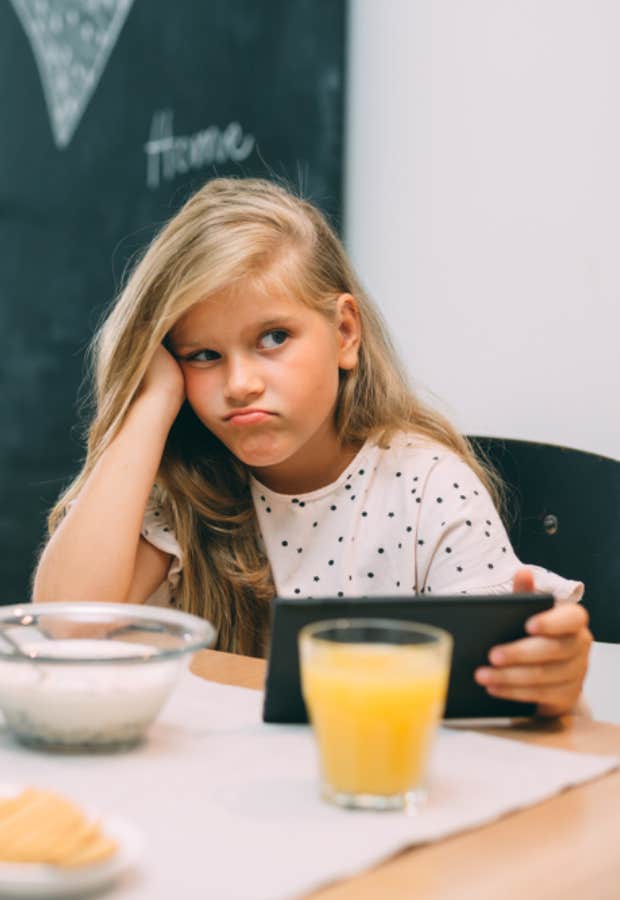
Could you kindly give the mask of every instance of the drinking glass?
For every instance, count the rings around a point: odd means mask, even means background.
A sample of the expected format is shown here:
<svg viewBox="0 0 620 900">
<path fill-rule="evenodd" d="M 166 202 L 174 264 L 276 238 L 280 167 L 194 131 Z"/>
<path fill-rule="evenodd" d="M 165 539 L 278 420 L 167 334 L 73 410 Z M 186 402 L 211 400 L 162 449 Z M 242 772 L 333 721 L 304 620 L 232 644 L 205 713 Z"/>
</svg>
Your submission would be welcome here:
<svg viewBox="0 0 620 900">
<path fill-rule="evenodd" d="M 410 622 L 373 619 L 341 619 L 315 623 L 304 627 L 299 634 L 302 692 L 317 741 L 321 774 L 321 791 L 323 798 L 339 806 L 368 809 L 413 809 L 426 798 L 425 774 L 435 733 L 444 711 L 452 651 L 452 637 L 441 629 Z"/>
</svg>

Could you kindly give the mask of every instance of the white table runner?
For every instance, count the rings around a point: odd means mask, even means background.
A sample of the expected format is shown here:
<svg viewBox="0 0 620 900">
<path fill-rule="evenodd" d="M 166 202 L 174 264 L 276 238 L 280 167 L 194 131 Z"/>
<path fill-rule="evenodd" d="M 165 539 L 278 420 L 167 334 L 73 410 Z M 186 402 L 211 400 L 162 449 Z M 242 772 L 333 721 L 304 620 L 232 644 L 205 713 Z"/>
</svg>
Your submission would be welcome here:
<svg viewBox="0 0 620 900">
<path fill-rule="evenodd" d="M 619 759 L 542 748 L 465 731 L 441 730 L 436 743 L 428 804 L 413 817 L 397 812 L 374 813 L 339 810 L 324 803 L 318 798 L 316 757 L 311 731 L 307 726 L 274 726 L 261 723 L 262 693 L 207 682 L 187 673 L 143 746 L 122 754 L 100 756 L 46 754 L 21 748 L 0 728 L 0 779 L 59 789 L 83 804 L 130 819 L 145 833 L 146 851 L 139 871 L 111 889 L 109 896 L 123 900 L 192 900 L 207 897 L 217 900 L 277 900 L 305 893 L 329 881 L 364 870 L 408 845 L 436 840 L 459 831 L 477 826 L 618 767 Z"/>
</svg>

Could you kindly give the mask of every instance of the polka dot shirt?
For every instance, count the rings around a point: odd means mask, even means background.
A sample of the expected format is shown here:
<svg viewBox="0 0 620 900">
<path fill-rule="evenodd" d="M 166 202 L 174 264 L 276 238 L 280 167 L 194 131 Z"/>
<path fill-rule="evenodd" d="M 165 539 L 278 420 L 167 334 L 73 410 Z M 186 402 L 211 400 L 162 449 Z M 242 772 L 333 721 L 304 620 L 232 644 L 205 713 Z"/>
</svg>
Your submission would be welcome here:
<svg viewBox="0 0 620 900">
<path fill-rule="evenodd" d="M 512 577 L 520 565 L 489 495 L 473 471 L 454 452 L 410 434 L 398 434 L 384 449 L 368 441 L 336 482 L 318 490 L 293 496 L 275 493 L 253 478 L 250 486 L 261 532 L 279 595 L 294 598 L 453 594 L 458 593 L 504 593 L 512 590 Z M 142 535 L 173 557 L 168 582 L 149 602 L 167 603 L 182 567 L 181 552 L 160 508 L 153 504 L 147 509 Z M 550 591 L 559 600 L 580 600 L 584 586 L 532 565 L 537 590 Z"/>
</svg>

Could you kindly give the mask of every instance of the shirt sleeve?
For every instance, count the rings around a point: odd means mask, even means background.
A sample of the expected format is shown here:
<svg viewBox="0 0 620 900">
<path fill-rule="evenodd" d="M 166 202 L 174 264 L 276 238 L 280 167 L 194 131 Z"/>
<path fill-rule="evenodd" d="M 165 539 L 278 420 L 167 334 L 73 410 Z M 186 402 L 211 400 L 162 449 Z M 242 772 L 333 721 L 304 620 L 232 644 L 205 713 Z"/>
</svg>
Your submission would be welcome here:
<svg viewBox="0 0 620 900">
<path fill-rule="evenodd" d="M 172 557 L 165 584 L 160 587 L 146 602 L 150 604 L 161 605 L 164 601 L 171 602 L 173 594 L 178 585 L 183 565 L 183 554 L 175 535 L 170 521 L 158 495 L 158 491 L 155 487 L 149 496 L 142 523 L 141 536 L 149 543 Z"/>
<path fill-rule="evenodd" d="M 455 594 L 459 593 L 498 594 L 511 592 L 514 573 L 524 565 L 515 555 L 504 526 L 487 490 L 470 467 L 454 454 L 447 453 L 439 457 L 427 476 L 420 512 L 416 551 L 416 583 L 421 594 Z M 536 592 L 551 592 L 557 602 L 580 601 L 584 591 L 583 583 L 566 579 L 539 566 L 527 566 L 533 573 Z"/>
</svg>

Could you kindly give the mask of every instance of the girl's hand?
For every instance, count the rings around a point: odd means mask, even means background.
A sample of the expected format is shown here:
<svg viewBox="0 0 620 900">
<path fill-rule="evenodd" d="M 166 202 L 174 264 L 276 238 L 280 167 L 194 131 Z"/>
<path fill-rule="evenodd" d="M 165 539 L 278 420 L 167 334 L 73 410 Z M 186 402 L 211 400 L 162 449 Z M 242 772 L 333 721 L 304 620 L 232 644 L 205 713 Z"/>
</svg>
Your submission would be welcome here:
<svg viewBox="0 0 620 900">
<path fill-rule="evenodd" d="M 163 403 L 175 419 L 185 399 L 185 386 L 183 373 L 181 368 L 170 352 L 161 344 L 157 349 L 150 363 L 143 380 L 140 390 L 140 396 L 156 397 L 159 403 Z"/>
<path fill-rule="evenodd" d="M 526 630 L 531 636 L 511 643 L 492 648 L 489 654 L 490 667 L 476 669 L 475 678 L 493 696 L 538 704 L 537 713 L 543 716 L 556 716 L 571 712 L 579 697 L 587 668 L 592 635 L 588 627 L 588 613 L 581 605 L 572 603 L 558 606 L 530 618 L 526 624 Z M 512 589 L 517 593 L 532 592 L 534 588 L 533 574 L 525 568 L 516 573 Z"/>
</svg>

